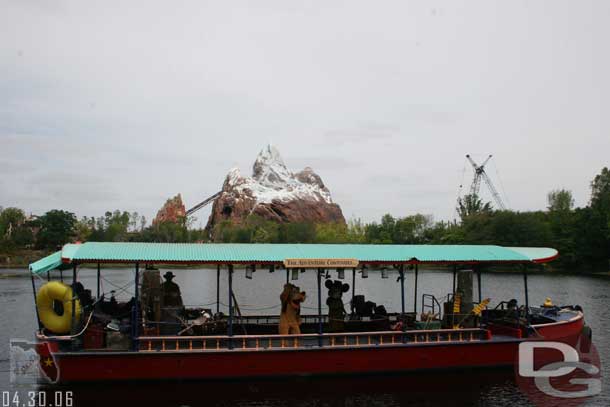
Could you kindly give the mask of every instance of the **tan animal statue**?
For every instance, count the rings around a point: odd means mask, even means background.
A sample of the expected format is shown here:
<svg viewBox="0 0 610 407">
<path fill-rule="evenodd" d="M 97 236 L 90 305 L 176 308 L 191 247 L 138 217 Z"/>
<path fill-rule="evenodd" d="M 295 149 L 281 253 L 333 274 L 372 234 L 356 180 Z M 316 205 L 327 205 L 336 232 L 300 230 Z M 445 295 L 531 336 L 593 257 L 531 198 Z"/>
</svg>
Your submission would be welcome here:
<svg viewBox="0 0 610 407">
<path fill-rule="evenodd" d="M 292 285 L 294 284 L 286 283 L 280 296 L 281 304 L 281 310 L 279 326 L 279 334 L 283 335 L 292 334 L 301 334 L 300 327 L 301 322 L 300 315 L 300 304 L 305 301 L 306 293 L 300 291 L 299 287 Z"/>
</svg>

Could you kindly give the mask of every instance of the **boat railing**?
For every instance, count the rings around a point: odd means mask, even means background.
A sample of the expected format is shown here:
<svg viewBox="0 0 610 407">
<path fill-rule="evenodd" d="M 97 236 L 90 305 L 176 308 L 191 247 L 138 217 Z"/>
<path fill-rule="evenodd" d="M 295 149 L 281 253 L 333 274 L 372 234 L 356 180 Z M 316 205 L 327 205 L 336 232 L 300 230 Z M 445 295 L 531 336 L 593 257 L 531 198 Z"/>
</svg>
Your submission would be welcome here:
<svg viewBox="0 0 610 407">
<path fill-rule="evenodd" d="M 489 339 L 488 330 L 476 328 L 459 329 L 422 330 L 398 331 L 336 333 L 287 335 L 274 334 L 270 335 L 200 336 L 142 336 L 137 339 L 139 350 L 152 352 L 199 351 L 242 350 L 271 350 L 300 348 L 341 347 L 345 348 L 395 346 L 409 344 L 423 344 L 456 343 L 481 341 Z"/>
<path fill-rule="evenodd" d="M 278 315 L 263 315 L 259 316 L 253 315 L 245 315 L 243 316 L 234 316 L 234 323 L 239 324 L 248 323 L 246 324 L 265 325 L 278 325 L 280 318 Z M 320 320 L 324 323 L 328 323 L 329 319 L 328 315 L 322 315 L 320 316 L 313 314 L 300 315 L 301 323 L 305 324 L 318 323 Z M 400 315 L 399 313 L 389 313 L 387 316 L 380 319 L 385 319 L 391 322 L 398 322 Z M 346 322 L 355 321 L 367 322 L 371 321 L 375 321 L 375 319 L 371 317 L 360 317 L 359 319 L 355 320 L 346 319 Z"/>
<path fill-rule="evenodd" d="M 442 313 L 442 307 L 439 301 L 434 295 L 430 294 L 423 294 L 422 297 L 422 309 L 421 307 L 423 313 L 430 313 L 431 315 L 440 317 Z"/>
</svg>

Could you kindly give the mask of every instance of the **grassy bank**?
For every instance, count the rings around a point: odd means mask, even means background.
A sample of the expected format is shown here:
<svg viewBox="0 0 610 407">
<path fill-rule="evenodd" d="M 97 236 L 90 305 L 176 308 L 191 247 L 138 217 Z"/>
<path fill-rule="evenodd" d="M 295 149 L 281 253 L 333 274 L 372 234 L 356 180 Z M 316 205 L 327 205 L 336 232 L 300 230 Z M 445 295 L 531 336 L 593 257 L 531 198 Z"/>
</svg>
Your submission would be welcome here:
<svg viewBox="0 0 610 407">
<path fill-rule="evenodd" d="M 0 252 L 0 269 L 13 268 L 27 268 L 29 264 L 34 262 L 50 254 L 50 251 L 42 250 L 22 249 L 9 252 Z"/>
</svg>

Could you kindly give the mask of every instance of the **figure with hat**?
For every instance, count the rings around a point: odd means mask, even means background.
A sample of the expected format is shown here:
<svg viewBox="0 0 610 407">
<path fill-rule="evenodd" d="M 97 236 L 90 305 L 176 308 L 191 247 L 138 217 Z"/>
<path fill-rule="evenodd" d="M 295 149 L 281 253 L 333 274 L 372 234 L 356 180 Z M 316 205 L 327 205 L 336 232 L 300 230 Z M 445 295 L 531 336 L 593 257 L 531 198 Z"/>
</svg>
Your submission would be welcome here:
<svg viewBox="0 0 610 407">
<path fill-rule="evenodd" d="M 171 271 L 167 271 L 163 276 L 165 280 L 161 285 L 163 296 L 163 307 L 182 307 L 183 303 L 179 286 L 172 281 L 175 276 Z"/>
</svg>

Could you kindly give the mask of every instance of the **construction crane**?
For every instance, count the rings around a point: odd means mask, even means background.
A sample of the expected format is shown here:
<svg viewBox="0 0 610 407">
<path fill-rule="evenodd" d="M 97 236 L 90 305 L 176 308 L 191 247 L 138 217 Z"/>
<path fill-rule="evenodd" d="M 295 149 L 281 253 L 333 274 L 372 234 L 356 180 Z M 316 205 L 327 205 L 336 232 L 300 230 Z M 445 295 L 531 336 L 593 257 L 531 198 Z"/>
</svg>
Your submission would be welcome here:
<svg viewBox="0 0 610 407">
<path fill-rule="evenodd" d="M 186 215 L 187 217 L 191 215 L 202 208 L 206 206 L 219 196 L 221 195 L 222 191 L 219 191 L 193 207 L 187 211 L 186 210 Z"/>
<path fill-rule="evenodd" d="M 477 165 L 477 163 L 469 156 L 471 155 L 466 155 L 466 157 L 472 166 L 474 170 L 474 176 L 473 181 L 470 188 L 470 195 L 472 196 L 476 195 L 478 197 L 480 188 L 481 180 L 483 180 L 489 189 L 497 205 L 498 209 L 502 210 L 506 210 L 506 207 L 501 197 L 496 189 L 485 171 L 485 166 L 493 156 L 489 155 L 485 161 L 481 165 Z"/>
</svg>

